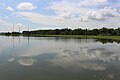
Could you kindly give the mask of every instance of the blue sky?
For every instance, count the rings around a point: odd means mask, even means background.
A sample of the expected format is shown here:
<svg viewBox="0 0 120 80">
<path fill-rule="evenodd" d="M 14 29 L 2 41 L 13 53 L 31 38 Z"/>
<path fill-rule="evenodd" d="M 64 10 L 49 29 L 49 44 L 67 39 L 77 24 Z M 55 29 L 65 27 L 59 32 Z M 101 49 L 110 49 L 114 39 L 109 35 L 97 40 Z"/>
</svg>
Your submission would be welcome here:
<svg viewBox="0 0 120 80">
<path fill-rule="evenodd" d="M 48 29 L 65 28 L 69 28 L 73 29 L 78 28 L 86 28 L 90 29 L 97 28 L 105 27 L 112 28 L 116 28 L 120 27 L 120 0 L 0 0 L 0 31 L 12 31 L 12 26 L 14 23 L 16 32 L 20 26 L 21 30 L 27 30 L 29 26 L 31 30 L 36 29 Z"/>
</svg>

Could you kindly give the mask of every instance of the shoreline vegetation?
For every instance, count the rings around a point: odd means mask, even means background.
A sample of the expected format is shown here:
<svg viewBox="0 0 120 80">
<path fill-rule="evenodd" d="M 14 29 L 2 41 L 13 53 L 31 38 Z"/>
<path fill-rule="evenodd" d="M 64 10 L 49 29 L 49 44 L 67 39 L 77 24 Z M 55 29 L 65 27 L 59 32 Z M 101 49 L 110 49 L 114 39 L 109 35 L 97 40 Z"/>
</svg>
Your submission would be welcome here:
<svg viewBox="0 0 120 80">
<path fill-rule="evenodd" d="M 110 29 L 106 28 L 102 27 L 104 28 L 98 29 L 91 29 L 93 30 L 86 29 L 82 29 L 80 28 L 72 30 L 73 29 L 64 28 L 66 29 L 61 29 L 47 30 L 42 30 L 28 31 L 23 31 L 22 33 L 18 32 L 13 32 L 9 33 L 11 32 L 4 33 L 0 33 L 0 35 L 7 36 L 17 36 L 32 37 L 56 37 L 69 38 L 73 38 L 82 39 L 80 38 L 84 39 L 82 38 L 87 39 L 85 38 L 90 39 L 106 39 L 119 40 L 120 42 L 120 28 L 115 29 L 111 28 Z"/>
</svg>

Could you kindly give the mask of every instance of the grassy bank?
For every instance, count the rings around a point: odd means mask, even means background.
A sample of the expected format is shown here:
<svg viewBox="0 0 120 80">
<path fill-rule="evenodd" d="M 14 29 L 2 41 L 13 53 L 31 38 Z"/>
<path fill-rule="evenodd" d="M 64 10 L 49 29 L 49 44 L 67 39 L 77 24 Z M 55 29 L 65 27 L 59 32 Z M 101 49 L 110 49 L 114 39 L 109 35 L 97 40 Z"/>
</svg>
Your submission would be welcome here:
<svg viewBox="0 0 120 80">
<path fill-rule="evenodd" d="M 120 40 L 120 36 L 106 36 L 96 35 L 98 36 L 90 35 L 38 35 L 34 34 L 36 35 L 33 34 L 28 36 L 37 37 L 56 37 L 69 38 L 79 38 L 77 39 L 82 38 L 95 39 L 107 39 Z M 24 36 L 25 36 L 25 35 L 24 34 Z"/>
<path fill-rule="evenodd" d="M 120 36 L 112 36 L 98 35 L 48 35 L 34 34 L 28 34 L 30 35 L 26 34 L 11 34 L 7 35 L 3 34 L 0 34 L 2 36 L 21 36 L 28 37 L 26 36 L 33 37 L 56 37 L 69 38 L 83 39 L 87 39 L 85 38 L 90 39 L 106 39 L 119 40 L 120 42 Z"/>
</svg>

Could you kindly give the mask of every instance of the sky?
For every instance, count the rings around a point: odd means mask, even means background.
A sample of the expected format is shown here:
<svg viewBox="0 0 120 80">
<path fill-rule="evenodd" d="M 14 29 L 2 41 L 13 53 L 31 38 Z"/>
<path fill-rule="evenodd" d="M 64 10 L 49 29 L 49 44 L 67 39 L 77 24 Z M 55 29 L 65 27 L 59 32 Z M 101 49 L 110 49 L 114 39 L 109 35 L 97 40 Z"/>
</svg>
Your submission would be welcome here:
<svg viewBox="0 0 120 80">
<path fill-rule="evenodd" d="M 28 30 L 28 26 L 30 30 L 43 29 L 53 29 L 60 28 L 58 29 L 65 28 L 69 28 L 73 29 L 78 28 L 83 28 L 83 29 L 87 28 L 89 29 L 106 27 L 109 28 L 116 28 L 120 27 L 120 0 L 0 0 L 0 32 L 12 31 L 13 30 L 13 26 L 14 24 L 14 28 L 17 32 L 20 28 L 22 30 L 20 31 L 27 30 Z"/>
</svg>

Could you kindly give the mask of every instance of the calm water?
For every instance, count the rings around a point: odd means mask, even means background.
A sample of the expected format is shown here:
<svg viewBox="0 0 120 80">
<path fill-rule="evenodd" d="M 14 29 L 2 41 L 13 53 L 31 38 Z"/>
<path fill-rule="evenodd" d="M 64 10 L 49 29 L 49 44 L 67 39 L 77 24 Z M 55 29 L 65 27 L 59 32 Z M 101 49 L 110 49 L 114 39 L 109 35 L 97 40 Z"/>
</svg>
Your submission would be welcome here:
<svg viewBox="0 0 120 80">
<path fill-rule="evenodd" d="M 69 39 L 41 37 L 33 37 L 29 38 L 25 37 L 0 37 L 0 80 L 120 80 L 120 44 L 116 42 L 112 41 L 108 42 L 99 40 L 91 39 Z"/>
</svg>

